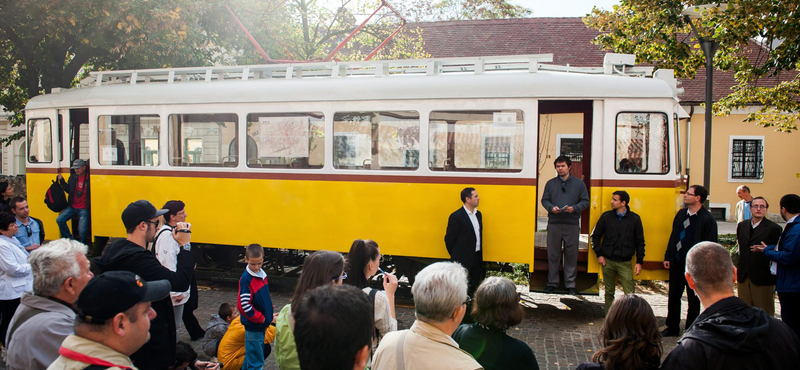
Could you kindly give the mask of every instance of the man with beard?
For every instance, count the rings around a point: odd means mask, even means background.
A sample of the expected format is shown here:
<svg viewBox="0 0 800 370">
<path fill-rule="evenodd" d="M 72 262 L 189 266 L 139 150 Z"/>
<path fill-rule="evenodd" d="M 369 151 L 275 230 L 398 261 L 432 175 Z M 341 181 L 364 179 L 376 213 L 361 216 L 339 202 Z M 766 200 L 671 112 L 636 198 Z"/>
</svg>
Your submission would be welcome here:
<svg viewBox="0 0 800 370">
<path fill-rule="evenodd" d="M 166 213 L 165 209 L 157 210 L 149 201 L 139 200 L 128 205 L 122 214 L 122 220 L 127 232 L 127 238 L 115 241 L 105 251 L 97 263 L 102 271 L 131 271 L 146 281 L 169 280 L 172 292 L 185 292 L 189 287 L 192 279 L 195 262 L 195 258 L 191 251 L 182 248 L 177 257 L 176 272 L 164 267 L 153 254 L 146 250 L 147 244 L 154 241 L 158 217 Z M 162 299 L 152 302 L 152 307 L 157 315 L 152 321 L 150 328 L 151 339 L 131 356 L 134 365 L 141 370 L 154 369 L 165 369 L 175 364 L 176 332 L 174 314 L 171 298 L 168 296 Z M 187 245 L 190 241 L 189 225 L 180 222 L 171 233 L 179 245 Z"/>
</svg>

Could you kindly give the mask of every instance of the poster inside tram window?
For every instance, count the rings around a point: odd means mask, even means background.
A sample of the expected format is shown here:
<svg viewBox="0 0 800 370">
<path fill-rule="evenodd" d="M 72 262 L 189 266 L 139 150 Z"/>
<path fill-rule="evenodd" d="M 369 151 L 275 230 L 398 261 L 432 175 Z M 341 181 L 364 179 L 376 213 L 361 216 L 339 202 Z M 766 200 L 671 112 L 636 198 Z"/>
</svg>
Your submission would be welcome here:
<svg viewBox="0 0 800 370">
<path fill-rule="evenodd" d="M 310 122 L 308 117 L 259 117 L 259 130 L 253 134 L 253 138 L 256 140 L 258 149 L 258 156 L 262 158 L 267 157 L 309 157 L 309 126 Z"/>
</svg>

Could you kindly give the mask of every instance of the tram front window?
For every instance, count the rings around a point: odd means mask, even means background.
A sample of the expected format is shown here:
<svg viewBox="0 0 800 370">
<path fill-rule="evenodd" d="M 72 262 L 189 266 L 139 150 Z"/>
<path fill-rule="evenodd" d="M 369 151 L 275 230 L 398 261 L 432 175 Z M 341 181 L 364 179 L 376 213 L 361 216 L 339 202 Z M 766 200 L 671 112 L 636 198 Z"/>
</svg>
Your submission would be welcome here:
<svg viewBox="0 0 800 370">
<path fill-rule="evenodd" d="M 28 122 L 27 142 L 28 152 L 28 163 L 48 163 L 52 162 L 52 129 L 50 119 L 44 118 L 42 119 L 30 119 Z"/>
<path fill-rule="evenodd" d="M 174 114 L 169 116 L 169 162 L 171 166 L 235 167 L 238 165 L 238 138 L 237 134 L 238 118 L 237 114 Z"/>
<path fill-rule="evenodd" d="M 431 170 L 438 171 L 506 172 L 520 172 L 523 164 L 523 135 L 524 131 L 523 114 L 521 110 L 498 110 L 494 111 L 436 111 L 430 113 L 429 144 L 429 166 Z"/>
</svg>

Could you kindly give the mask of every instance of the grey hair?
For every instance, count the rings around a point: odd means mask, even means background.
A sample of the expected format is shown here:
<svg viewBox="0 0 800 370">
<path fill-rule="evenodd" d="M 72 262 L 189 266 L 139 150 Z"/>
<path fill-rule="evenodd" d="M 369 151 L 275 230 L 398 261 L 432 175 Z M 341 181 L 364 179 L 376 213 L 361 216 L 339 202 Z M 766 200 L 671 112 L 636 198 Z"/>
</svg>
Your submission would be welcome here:
<svg viewBox="0 0 800 370">
<path fill-rule="evenodd" d="M 467 301 L 467 270 L 459 264 L 454 262 L 437 262 L 426 267 L 417 274 L 411 290 L 414 298 L 416 315 L 422 321 L 439 323 L 447 321 L 453 314 L 455 310 Z"/>
<path fill-rule="evenodd" d="M 727 250 L 718 243 L 710 242 L 702 242 L 693 246 L 689 251 L 687 255 L 686 266 L 686 271 L 695 283 L 695 290 L 705 295 L 717 292 L 733 292 L 733 263 Z"/>
<path fill-rule="evenodd" d="M 33 289 L 35 295 L 43 297 L 51 297 L 59 293 L 65 280 L 70 277 L 78 277 L 80 273 L 80 267 L 77 261 L 78 254 L 85 255 L 89 247 L 77 241 L 64 238 L 52 241 L 31 252 L 28 261 L 31 266 L 34 279 Z"/>
</svg>

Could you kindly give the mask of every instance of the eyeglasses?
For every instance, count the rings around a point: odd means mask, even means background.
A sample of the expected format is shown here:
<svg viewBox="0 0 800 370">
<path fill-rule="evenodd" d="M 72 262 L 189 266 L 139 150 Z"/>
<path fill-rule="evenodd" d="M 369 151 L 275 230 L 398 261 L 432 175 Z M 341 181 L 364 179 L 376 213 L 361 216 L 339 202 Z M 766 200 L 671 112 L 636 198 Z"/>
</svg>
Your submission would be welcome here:
<svg viewBox="0 0 800 370">
<path fill-rule="evenodd" d="M 694 194 L 686 192 L 685 195 L 692 196 L 697 196 Z"/>
<path fill-rule="evenodd" d="M 466 300 L 461 304 L 463 305 L 468 305 L 472 302 L 472 298 L 468 296 Z"/>
<path fill-rule="evenodd" d="M 27 236 L 30 237 L 32 236 L 32 230 L 30 226 L 31 225 L 24 225 L 26 229 L 27 233 Z"/>
<path fill-rule="evenodd" d="M 766 209 L 769 208 L 765 205 L 751 205 L 751 208 L 756 209 Z"/>
<path fill-rule="evenodd" d="M 335 281 L 342 280 L 346 279 L 348 275 L 347 274 L 346 272 L 343 272 L 341 276 L 334 277 L 332 280 Z"/>
<path fill-rule="evenodd" d="M 155 228 L 158 224 L 158 221 L 142 221 L 148 224 L 152 224 Z"/>
</svg>

